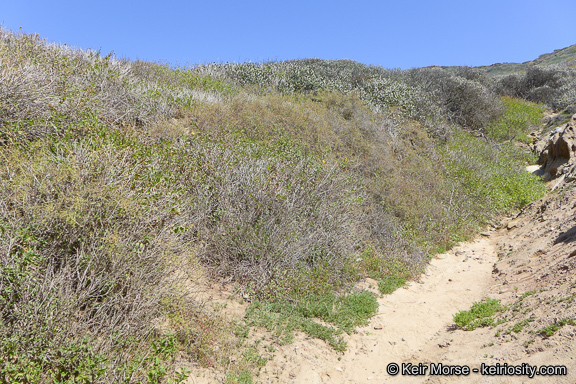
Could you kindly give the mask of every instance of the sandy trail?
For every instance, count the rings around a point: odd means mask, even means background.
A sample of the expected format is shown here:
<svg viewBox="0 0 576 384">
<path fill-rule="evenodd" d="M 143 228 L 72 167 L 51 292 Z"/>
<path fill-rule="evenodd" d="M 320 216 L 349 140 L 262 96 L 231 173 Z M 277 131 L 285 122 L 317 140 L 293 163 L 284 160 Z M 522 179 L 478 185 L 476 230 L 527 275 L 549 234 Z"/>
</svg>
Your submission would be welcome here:
<svg viewBox="0 0 576 384">
<path fill-rule="evenodd" d="M 391 362 L 400 364 L 408 360 L 417 365 L 436 356 L 419 356 L 419 361 L 411 361 L 412 355 L 431 344 L 437 349 L 439 344 L 447 343 L 445 332 L 453 325 L 452 316 L 456 311 L 469 309 L 473 302 L 481 300 L 492 282 L 491 276 L 492 266 L 496 260 L 495 241 L 493 237 L 485 237 L 464 245 L 434 258 L 419 282 L 410 283 L 407 287 L 381 299 L 379 313 L 372 321 L 371 327 L 380 322 L 382 330 L 370 331 L 369 327 L 364 328 L 363 333 L 370 332 L 370 336 L 353 336 L 349 342 L 350 352 L 342 359 L 344 372 L 342 382 L 368 383 L 374 380 L 381 382 L 398 382 L 398 377 L 390 376 L 386 371 L 386 365 Z M 369 352 L 363 347 L 366 343 L 366 338 L 372 338 L 374 343 L 368 343 L 370 347 Z M 417 378 L 412 382 L 420 382 L 422 378 Z M 401 382 L 409 382 L 406 377 Z"/>
<path fill-rule="evenodd" d="M 460 310 L 469 309 L 472 303 L 483 299 L 492 281 L 492 271 L 496 256 L 497 233 L 493 231 L 489 237 L 484 236 L 474 241 L 463 244 L 444 254 L 437 255 L 431 262 L 426 271 L 417 282 L 413 282 L 389 295 L 379 299 L 380 306 L 378 315 L 371 319 L 370 325 L 362 328 L 348 339 L 348 350 L 339 360 L 337 354 L 310 340 L 298 342 L 279 352 L 286 358 L 270 362 L 258 378 L 258 382 L 293 383 L 360 383 L 388 382 L 417 383 L 426 381 L 426 377 L 412 377 L 390 376 L 385 369 L 389 363 L 411 362 L 415 364 L 433 362 L 440 344 L 449 346 L 450 340 L 449 329 L 453 324 L 452 315 Z"/>
</svg>

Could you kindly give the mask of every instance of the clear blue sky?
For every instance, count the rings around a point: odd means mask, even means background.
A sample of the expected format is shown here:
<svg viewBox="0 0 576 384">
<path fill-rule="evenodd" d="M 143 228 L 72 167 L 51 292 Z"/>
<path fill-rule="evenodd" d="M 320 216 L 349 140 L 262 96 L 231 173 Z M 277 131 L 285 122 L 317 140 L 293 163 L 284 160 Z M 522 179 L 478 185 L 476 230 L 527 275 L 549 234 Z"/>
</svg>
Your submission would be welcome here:
<svg viewBox="0 0 576 384">
<path fill-rule="evenodd" d="M 71 0 L 0 0 L 0 24 L 11 30 L 38 33 L 49 41 L 85 48 L 100 49 L 104 54 L 114 50 L 117 57 L 166 62 L 176 65 L 196 64 L 210 62 L 280 60 L 307 58 L 348 59 L 389 68 L 409 68 L 433 65 L 487 65 L 499 62 L 522 62 L 534 59 L 538 56 L 576 43 L 576 30 L 573 18 L 576 13 L 576 0 L 345 0 L 273 0 L 149 1 L 101 0 L 95 1 Z"/>
</svg>

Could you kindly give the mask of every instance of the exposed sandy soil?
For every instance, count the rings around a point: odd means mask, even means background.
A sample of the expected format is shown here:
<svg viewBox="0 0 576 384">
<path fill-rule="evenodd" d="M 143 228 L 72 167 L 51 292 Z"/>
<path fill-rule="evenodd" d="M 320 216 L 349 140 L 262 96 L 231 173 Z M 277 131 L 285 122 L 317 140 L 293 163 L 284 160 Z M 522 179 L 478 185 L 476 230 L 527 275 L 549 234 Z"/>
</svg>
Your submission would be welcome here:
<svg viewBox="0 0 576 384">
<path fill-rule="evenodd" d="M 452 314 L 462 309 L 468 309 L 472 302 L 482 299 L 491 282 L 492 264 L 496 261 L 495 250 L 489 238 L 482 238 L 434 259 L 419 282 L 414 282 L 379 300 L 380 308 L 378 315 L 373 318 L 370 325 L 359 329 L 359 333 L 351 336 L 348 341 L 348 350 L 338 361 L 338 354 L 323 354 L 316 359 L 317 351 L 303 347 L 297 354 L 287 350 L 289 358 L 271 362 L 261 376 L 262 382 L 275 382 L 274 372 L 283 364 L 287 367 L 278 374 L 279 382 L 299 382 L 320 383 L 324 382 L 347 383 L 367 383 L 399 380 L 386 374 L 386 365 L 391 362 L 399 363 L 432 343 L 437 347 L 438 342 L 446 344 L 444 329 L 451 324 Z"/>
<path fill-rule="evenodd" d="M 538 333 L 542 328 L 576 318 L 576 219 L 573 212 L 576 207 L 576 191 L 570 185 L 528 206 L 517 217 L 505 219 L 473 241 L 465 243 L 433 259 L 420 281 L 413 282 L 391 294 L 379 299 L 380 309 L 369 325 L 348 337 L 348 350 L 343 354 L 336 353 L 322 341 L 306 339 L 301 334 L 292 345 L 277 346 L 274 356 L 255 379 L 261 383 L 443 383 L 447 382 L 476 383 L 576 383 L 576 326 L 567 323 L 549 337 Z M 465 365 L 473 369 L 483 364 L 536 365 L 566 365 L 568 376 L 535 376 L 532 380 L 526 376 L 485 376 L 473 372 L 466 376 L 430 376 L 428 371 L 423 376 L 389 375 L 386 368 L 389 363 Z M 469 309 L 472 303 L 487 298 L 498 299 L 509 308 L 495 317 L 505 322 L 493 328 L 479 328 L 473 331 L 457 330 L 451 317 L 458 311 Z M 188 383 L 210 382 L 212 375 L 192 375 Z M 523 328 L 517 332 L 513 330 L 515 325 L 523 322 Z"/>
</svg>

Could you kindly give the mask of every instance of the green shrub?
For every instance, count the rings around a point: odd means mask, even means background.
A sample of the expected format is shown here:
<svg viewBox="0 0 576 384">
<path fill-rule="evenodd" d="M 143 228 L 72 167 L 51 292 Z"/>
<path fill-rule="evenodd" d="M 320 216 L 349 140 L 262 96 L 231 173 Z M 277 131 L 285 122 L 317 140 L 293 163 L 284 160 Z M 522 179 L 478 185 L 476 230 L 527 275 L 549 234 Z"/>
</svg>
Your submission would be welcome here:
<svg viewBox="0 0 576 384">
<path fill-rule="evenodd" d="M 527 291 L 521 295 L 518 299 L 520 301 L 521 301 L 525 298 L 530 296 L 536 294 L 536 290 L 529 290 L 531 291 Z"/>
<path fill-rule="evenodd" d="M 514 325 L 512 329 L 515 332 L 521 332 L 525 326 L 534 321 L 533 317 L 519 322 Z"/>
<path fill-rule="evenodd" d="M 250 371 L 245 370 L 238 373 L 228 373 L 226 379 L 226 384 L 252 384 L 253 382 L 252 376 L 250 372 Z"/>
<path fill-rule="evenodd" d="M 521 207 L 542 196 L 545 192 L 545 186 L 534 176 L 525 172 L 521 172 L 521 165 L 517 159 L 519 159 L 518 150 L 511 145 L 497 145 L 474 138 L 469 134 L 463 132 L 456 134 L 443 150 L 443 155 L 447 163 L 447 172 L 450 179 L 460 184 L 473 205 L 484 207 L 485 212 L 503 211 L 515 207 Z M 479 214 L 478 219 L 483 219 Z"/>
<path fill-rule="evenodd" d="M 469 311 L 460 311 L 452 317 L 457 326 L 468 331 L 474 330 L 475 328 L 495 325 L 493 317 L 495 314 L 503 309 L 498 300 L 494 299 L 486 299 L 485 302 L 475 302 Z"/>
</svg>

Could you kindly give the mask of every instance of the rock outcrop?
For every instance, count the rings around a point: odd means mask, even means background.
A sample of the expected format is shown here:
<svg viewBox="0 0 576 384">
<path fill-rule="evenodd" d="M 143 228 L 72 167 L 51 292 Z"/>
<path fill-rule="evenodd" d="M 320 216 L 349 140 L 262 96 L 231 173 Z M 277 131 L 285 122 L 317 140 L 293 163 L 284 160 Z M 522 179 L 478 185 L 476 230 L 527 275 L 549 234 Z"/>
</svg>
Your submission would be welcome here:
<svg viewBox="0 0 576 384">
<path fill-rule="evenodd" d="M 534 151 L 539 158 L 538 162 L 541 166 L 539 172 L 545 179 L 549 180 L 562 179 L 554 182 L 553 190 L 566 181 L 571 181 L 576 180 L 576 113 L 568 122 L 542 135 L 536 139 L 533 148 Z"/>
</svg>

